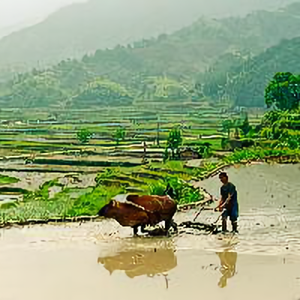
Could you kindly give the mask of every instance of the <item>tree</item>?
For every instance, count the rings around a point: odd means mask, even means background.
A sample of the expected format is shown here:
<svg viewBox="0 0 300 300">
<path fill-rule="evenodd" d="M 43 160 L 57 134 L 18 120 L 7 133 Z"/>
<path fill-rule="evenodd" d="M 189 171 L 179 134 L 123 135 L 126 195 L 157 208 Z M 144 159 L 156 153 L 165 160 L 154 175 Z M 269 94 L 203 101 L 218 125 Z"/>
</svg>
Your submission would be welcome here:
<svg viewBox="0 0 300 300">
<path fill-rule="evenodd" d="M 244 119 L 241 124 L 240 127 L 240 128 L 242 131 L 244 136 L 245 136 L 251 131 L 252 127 L 249 122 L 248 115 L 246 112 Z"/>
<path fill-rule="evenodd" d="M 81 130 L 77 132 L 77 137 L 78 141 L 82 144 L 84 144 L 88 143 L 93 134 L 87 129 L 81 129 Z"/>
<path fill-rule="evenodd" d="M 276 148 L 282 149 L 287 148 L 294 150 L 300 148 L 300 138 L 297 136 L 292 136 L 288 134 L 284 134 L 286 135 L 279 136 L 281 137 L 272 145 Z"/>
<path fill-rule="evenodd" d="M 182 81 L 178 81 L 174 79 L 166 77 L 158 77 L 152 76 L 144 79 L 143 84 L 142 91 L 140 95 L 143 99 L 161 100 L 161 99 L 178 101 L 178 100 L 182 101 L 184 99 L 191 99 L 191 93 L 189 84 Z"/>
<path fill-rule="evenodd" d="M 235 132 L 235 138 L 238 139 L 239 139 L 239 128 L 240 130 L 243 124 L 243 121 L 240 119 L 236 119 L 231 123 L 233 124 L 232 127 L 234 128 Z"/>
<path fill-rule="evenodd" d="M 126 88 L 119 84 L 111 81 L 107 79 L 97 78 L 87 84 L 81 89 L 79 93 L 72 98 L 73 105 L 76 107 L 81 107 L 103 105 L 128 105 L 132 104 L 133 98 Z"/>
<path fill-rule="evenodd" d="M 124 127 L 119 127 L 115 132 L 114 136 L 116 141 L 117 145 L 119 145 L 120 140 L 124 140 L 126 135 L 126 131 Z"/>
<path fill-rule="evenodd" d="M 208 143 L 203 143 L 199 145 L 198 144 L 197 150 L 198 154 L 200 154 L 202 158 L 207 158 L 211 156 L 211 148 L 212 144 Z"/>
<path fill-rule="evenodd" d="M 289 72 L 277 72 L 267 87 L 265 91 L 265 101 L 268 108 L 275 106 L 278 110 L 291 110 L 295 109 L 299 107 L 300 95 L 300 75 L 296 76 Z"/>
<path fill-rule="evenodd" d="M 176 158 L 175 157 L 175 149 L 178 155 L 178 149 L 182 144 L 182 136 L 181 131 L 178 127 L 174 127 L 169 133 L 167 141 L 167 146 L 166 150 L 171 149 L 172 153 L 172 159 Z"/>
<path fill-rule="evenodd" d="M 298 131 L 300 120 L 300 114 L 296 112 L 284 111 L 270 111 L 264 115 L 264 117 L 261 122 L 261 135 L 266 138 L 270 139 L 285 140 L 288 138 L 292 140 L 289 136 L 297 136 L 296 130 Z"/>
<path fill-rule="evenodd" d="M 227 133 L 227 137 L 228 139 L 230 138 L 230 134 L 231 130 L 232 129 L 234 124 L 233 124 L 232 120 L 226 119 L 228 120 L 224 120 L 222 123 L 222 131 Z"/>
</svg>

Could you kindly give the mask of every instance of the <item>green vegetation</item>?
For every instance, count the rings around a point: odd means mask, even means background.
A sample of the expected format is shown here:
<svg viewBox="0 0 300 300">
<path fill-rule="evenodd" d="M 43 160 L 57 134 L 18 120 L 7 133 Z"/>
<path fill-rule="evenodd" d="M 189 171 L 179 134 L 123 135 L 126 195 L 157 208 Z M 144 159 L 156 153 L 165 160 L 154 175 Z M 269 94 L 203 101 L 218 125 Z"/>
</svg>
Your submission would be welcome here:
<svg viewBox="0 0 300 300">
<path fill-rule="evenodd" d="M 62 184 L 58 178 L 44 183 L 33 193 L 18 189 L 24 200 L 6 203 L 0 206 L 0 223 L 16 220 L 64 218 L 83 216 L 93 216 L 116 195 L 130 192 L 163 195 L 168 183 L 173 187 L 177 204 L 189 204 L 203 199 L 201 192 L 190 184 L 191 180 L 203 180 L 224 166 L 257 161 L 300 162 L 300 78 L 297 66 L 300 38 L 295 38 L 300 24 L 300 5 L 295 5 L 293 11 L 294 15 L 287 9 L 282 12 L 259 12 L 251 14 L 244 18 L 230 18 L 213 21 L 202 19 L 176 33 L 134 43 L 125 47 L 119 46 L 113 49 L 99 50 L 78 60 L 63 61 L 46 69 L 17 74 L 12 80 L 0 82 L 0 120 L 1 169 L 43 172 L 79 172 L 87 176 L 98 173 L 94 181 L 87 188 L 75 175 L 73 184 Z M 18 179 L 0 175 L 0 185 L 18 184 Z M 186 154 L 202 158 L 191 162 L 180 153 L 187 150 Z M 28 155 L 13 160 L 9 155 Z M 282 37 L 292 38 L 278 44 Z M 59 191 L 53 196 L 51 192 L 54 187 Z M 272 27 L 275 23 L 280 24 L 280 29 Z M 256 108 L 267 106 L 267 110 Z"/>
<path fill-rule="evenodd" d="M 152 184 L 150 184 L 149 190 L 149 194 L 156 195 L 165 195 L 164 191 L 165 191 L 168 182 L 173 189 L 175 194 L 174 200 L 180 205 L 181 204 L 188 204 L 199 201 L 203 200 L 204 198 L 199 189 L 197 189 L 185 182 L 184 181 L 177 178 L 169 178 L 164 181 L 157 182 Z"/>
<path fill-rule="evenodd" d="M 77 137 L 78 141 L 82 144 L 84 144 L 88 143 L 93 134 L 87 129 L 84 128 L 82 129 L 81 130 L 77 132 Z"/>
<path fill-rule="evenodd" d="M 242 54 L 235 57 L 232 53 L 218 59 L 222 62 L 217 64 L 205 73 L 199 75 L 197 82 L 201 83 L 198 89 L 204 88 L 204 94 L 215 101 L 229 101 L 231 106 L 260 107 L 264 105 L 264 92 L 270 81 L 279 70 L 284 70 L 296 74 L 300 72 L 297 67 L 298 57 L 298 50 L 300 46 L 300 38 L 296 37 L 292 39 L 286 38 L 276 45 L 267 49 L 263 52 L 255 56 L 249 54 L 245 55 Z M 295 87 L 293 84 L 286 88 L 291 92 Z M 272 96 L 270 93 L 270 98 L 267 104 L 272 104 Z M 290 84 L 299 80 L 294 77 Z M 266 91 L 267 93 L 274 92 L 275 85 L 272 91 Z M 283 80 L 280 85 L 285 85 Z M 284 97 L 289 97 L 286 93 Z M 232 56 L 231 60 L 228 56 Z"/>
<path fill-rule="evenodd" d="M 114 137 L 116 141 L 117 145 L 119 145 L 120 141 L 124 141 L 124 140 L 126 136 L 126 129 L 122 127 L 118 127 L 120 128 L 117 128 L 114 134 Z"/>
<path fill-rule="evenodd" d="M 8 176 L 0 175 L 0 185 L 2 185 L 13 184 L 19 182 L 19 179 L 17 178 Z"/>
<path fill-rule="evenodd" d="M 63 60 L 54 66 L 43 69 L 34 69 L 25 73 L 14 73 L 11 80 L 0 83 L 0 99 L 1 107 L 14 107 L 29 108 L 38 107 L 63 109 L 129 105 L 135 104 L 144 105 L 151 101 L 160 102 L 180 103 L 183 101 L 197 103 L 204 101 L 227 101 L 234 106 L 263 106 L 263 95 L 266 83 L 279 69 L 297 73 L 297 64 L 299 44 L 298 35 L 300 24 L 298 3 L 281 10 L 273 12 L 259 11 L 242 18 L 236 17 L 213 20 L 202 18 L 191 25 L 171 34 L 164 34 L 154 38 L 141 40 L 126 46 L 117 46 L 112 49 L 98 50 L 93 54 L 83 56 L 82 48 L 79 52 L 82 58 Z M 11 61 L 11 71 L 14 71 L 14 62 L 20 62 L 20 56 L 31 65 L 39 59 L 53 62 L 62 59 L 60 53 L 68 53 L 68 49 L 73 51 L 74 43 L 67 43 L 68 38 L 57 44 L 53 42 L 39 50 L 39 41 L 25 43 L 22 37 L 23 47 L 9 46 L 15 43 L 14 39 L 7 38 L 0 42 L 0 57 L 5 57 L 5 65 Z M 94 35 L 90 33 L 83 36 L 92 40 L 93 47 L 87 45 L 85 40 L 82 46 L 88 51 L 98 49 L 94 43 L 104 38 L 90 38 Z M 29 40 L 37 35 L 24 33 Z M 48 43 L 48 39 L 41 39 L 42 43 Z M 25 46 L 35 44 L 35 49 Z M 93 34 L 99 36 L 98 28 Z M 279 42 L 283 39 L 291 39 Z M 63 51 L 60 47 L 65 47 Z"/>
<path fill-rule="evenodd" d="M 200 191 L 191 186 L 188 182 L 201 170 L 204 175 L 206 169 L 211 172 L 211 166 L 205 165 L 199 169 L 186 168 L 183 161 L 169 161 L 165 164 L 161 163 L 152 163 L 143 167 L 136 167 L 131 169 L 118 167 L 114 168 L 106 168 L 98 174 L 95 180 L 95 185 L 87 188 L 70 188 L 61 183 L 58 178 L 44 183 L 35 192 L 27 192 L 24 196 L 23 201 L 2 205 L 0 208 L 0 223 L 17 222 L 22 222 L 39 219 L 43 220 L 56 219 L 62 220 L 67 218 L 85 216 L 95 216 L 99 210 L 111 200 L 115 195 L 127 193 L 126 189 L 130 187 L 135 189 L 142 194 L 154 194 L 163 195 L 168 183 L 172 186 L 175 192 L 175 200 L 180 204 L 187 204 L 193 202 L 202 200 L 203 196 Z M 61 188 L 53 195 L 50 194 L 50 189 L 54 187 Z"/>
<path fill-rule="evenodd" d="M 179 148 L 182 144 L 183 139 L 182 138 L 181 130 L 177 127 L 174 127 L 170 132 L 167 141 L 167 143 L 165 151 L 165 158 L 168 158 L 168 150 L 170 149 L 172 153 L 172 154 L 171 158 L 174 159 L 176 154 L 177 159 L 178 157 L 179 159 Z"/>
<path fill-rule="evenodd" d="M 296 150 L 300 148 L 300 112 L 299 108 L 300 98 L 300 76 L 287 72 L 284 73 L 276 73 L 272 80 L 266 88 L 265 97 L 266 104 L 269 106 L 274 106 L 274 109 L 267 113 L 265 115 L 261 123 L 261 135 L 266 138 L 272 141 L 272 146 L 276 148 Z"/>
<path fill-rule="evenodd" d="M 67 100 L 70 101 L 72 106 L 78 108 L 84 108 L 93 106 L 106 105 L 123 105 L 123 106 L 132 104 L 133 98 L 127 90 L 119 84 L 118 84 L 107 79 L 96 78 L 91 82 L 87 83 L 85 87 L 78 91 L 78 94 L 73 96 L 72 99 Z"/>
<path fill-rule="evenodd" d="M 111 182 L 119 182 L 120 186 L 127 187 L 126 183 L 130 183 L 131 186 L 144 190 L 141 194 L 161 195 L 165 195 L 165 191 L 168 183 L 173 187 L 175 194 L 175 200 L 180 204 L 188 204 L 193 202 L 202 200 L 203 196 L 200 191 L 192 186 L 188 182 L 198 171 L 193 170 L 185 167 L 183 163 L 178 161 L 169 162 L 165 164 L 151 164 L 147 167 L 138 169 L 130 175 L 120 169 L 108 169 L 103 173 L 99 174 L 96 179 L 98 186 L 107 186 Z M 201 171 L 208 167 L 204 166 Z"/>
<path fill-rule="evenodd" d="M 12 205 L 2 206 L 0 208 L 0 223 L 16 221 L 23 222 L 27 220 L 45 220 L 53 218 L 57 218 L 61 219 L 80 216 L 95 216 L 99 210 L 111 200 L 111 198 L 120 193 L 124 192 L 124 189 L 112 186 L 110 187 L 102 187 L 100 186 L 83 189 L 73 188 L 74 189 L 66 188 L 57 182 L 59 180 L 51 180 L 53 181 L 45 182 L 36 192 L 29 193 L 24 196 L 24 201 L 20 202 L 16 202 Z M 55 186 L 63 187 L 61 191 L 57 193 L 54 197 L 50 198 L 48 189 Z"/>
<path fill-rule="evenodd" d="M 270 107 L 274 106 L 280 110 L 294 110 L 299 108 L 300 96 L 300 75 L 296 76 L 289 72 L 284 72 L 286 73 L 280 72 L 282 73 L 277 73 L 267 87 L 265 93 L 265 98 L 267 106 Z"/>
<path fill-rule="evenodd" d="M 298 148 L 298 150 L 266 149 L 258 148 L 256 149 L 249 149 L 239 150 L 228 156 L 223 161 L 229 164 L 234 164 L 243 162 L 260 161 L 264 162 L 269 161 L 274 161 L 290 163 L 295 162 L 300 162 L 300 152 Z"/>
<path fill-rule="evenodd" d="M 125 192 L 125 188 L 113 186 L 108 187 L 104 187 L 98 186 L 88 193 L 81 196 L 74 201 L 73 205 L 68 212 L 68 216 L 95 216 L 102 207 L 109 203 L 112 198 L 117 195 Z"/>
<path fill-rule="evenodd" d="M 298 111 L 290 111 L 272 111 L 265 115 L 262 121 L 261 135 L 271 141 L 274 147 L 283 147 L 293 149 L 299 148 L 300 142 L 300 130 L 299 126 L 300 120 L 300 115 Z"/>
<path fill-rule="evenodd" d="M 300 160 L 299 144 L 294 150 L 289 144 L 286 148 L 274 147 L 274 141 L 270 140 L 269 146 L 265 145 L 266 140 L 257 140 L 261 145 L 241 150 L 236 150 L 231 154 L 227 155 L 223 158 L 216 161 L 204 160 L 200 166 L 187 167 L 184 161 L 176 160 L 168 160 L 164 162 L 151 162 L 147 165 L 134 167 L 135 168 L 124 167 L 104 168 L 97 176 L 95 180 L 95 186 L 86 188 L 69 188 L 60 183 L 58 179 L 56 179 L 46 182 L 37 190 L 33 192 L 24 194 L 24 201 L 4 204 L 0 209 L 0 223 L 5 223 L 13 221 L 22 222 L 31 219 L 42 219 L 44 220 L 56 218 L 62 219 L 66 218 L 82 216 L 94 216 L 98 210 L 110 201 L 115 195 L 127 193 L 129 188 L 143 194 L 154 194 L 163 195 L 168 183 L 173 187 L 175 194 L 175 200 L 180 204 L 188 204 L 202 200 L 203 196 L 200 191 L 189 184 L 190 179 L 202 180 L 208 177 L 217 170 L 227 165 L 253 161 L 261 161 L 276 160 L 286 162 L 295 162 Z M 262 120 L 261 125 L 261 132 L 263 132 L 265 126 L 272 124 L 284 124 L 284 128 L 291 130 L 296 128 L 297 122 L 290 118 L 292 112 L 288 111 L 276 111 L 268 112 Z M 50 198 L 49 189 L 53 187 L 59 187 L 62 189 Z M 208 151 L 207 157 L 213 154 L 209 146 L 203 144 L 201 148 L 203 152 Z M 174 132 L 181 132 L 176 128 L 172 128 L 170 132 L 169 136 L 173 136 Z M 184 139 L 184 135 L 179 136 Z M 277 127 L 281 130 L 281 126 Z"/>
<path fill-rule="evenodd" d="M 235 138 L 240 138 L 240 133 L 245 137 L 252 133 L 253 129 L 249 122 L 248 113 L 241 113 L 241 115 L 233 117 L 234 118 L 227 119 L 222 122 L 222 131 L 227 134 L 227 139 L 230 139 L 231 135 L 231 130 L 234 129 L 234 134 Z"/>
</svg>

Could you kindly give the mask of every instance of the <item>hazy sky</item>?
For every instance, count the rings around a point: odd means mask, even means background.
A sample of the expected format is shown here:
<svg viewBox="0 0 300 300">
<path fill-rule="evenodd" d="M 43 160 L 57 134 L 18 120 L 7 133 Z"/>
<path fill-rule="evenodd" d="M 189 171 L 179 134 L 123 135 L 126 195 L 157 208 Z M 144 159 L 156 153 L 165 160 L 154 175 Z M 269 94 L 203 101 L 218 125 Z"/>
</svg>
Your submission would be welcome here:
<svg viewBox="0 0 300 300">
<path fill-rule="evenodd" d="M 26 23 L 33 23 L 40 20 L 59 8 L 68 4 L 76 2 L 84 2 L 88 0 L 0 0 L 0 29 L 14 25 L 26 25 Z M 240 3 L 240 9 L 245 6 L 245 9 L 250 7 L 255 9 L 261 7 L 261 2 L 268 3 L 268 6 L 273 6 L 283 5 L 287 3 L 293 2 L 293 0 L 219 0 L 190 0 L 186 2 L 187 10 L 193 2 L 199 2 L 203 4 L 203 11 L 218 11 L 218 3 L 222 2 L 224 8 L 224 3 L 225 1 L 229 11 L 236 10 L 236 3 Z M 104 6 L 111 2 L 125 1 L 127 0 L 98 0 L 103 2 Z M 156 2 L 153 0 L 142 0 L 145 1 Z M 300 1 L 300 0 L 294 0 L 295 1 Z M 176 0 L 173 1 L 176 3 Z M 161 0 L 157 2 L 163 1 Z"/>
<path fill-rule="evenodd" d="M 86 0 L 0 0 L 0 28 L 6 27 L 17 24 L 25 22 L 34 22 L 35 19 L 39 19 L 48 15 L 48 14 L 65 5 L 76 2 L 83 2 Z"/>
</svg>

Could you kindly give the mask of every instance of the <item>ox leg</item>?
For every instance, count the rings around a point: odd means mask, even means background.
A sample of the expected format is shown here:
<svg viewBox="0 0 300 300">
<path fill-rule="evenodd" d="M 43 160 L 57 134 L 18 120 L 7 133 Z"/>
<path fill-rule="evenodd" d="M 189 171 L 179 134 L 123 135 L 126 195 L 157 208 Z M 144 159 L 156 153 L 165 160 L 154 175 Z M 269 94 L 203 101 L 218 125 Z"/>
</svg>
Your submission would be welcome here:
<svg viewBox="0 0 300 300">
<path fill-rule="evenodd" d="M 146 230 L 145 229 L 146 225 L 142 225 L 141 227 L 141 231 L 142 233 L 146 233 L 148 231 Z"/>
<path fill-rule="evenodd" d="M 172 228 L 173 228 L 175 233 L 179 232 L 178 231 L 178 228 L 177 223 L 172 220 L 171 223 Z"/>
<path fill-rule="evenodd" d="M 165 226 L 166 234 L 168 234 L 170 228 L 172 223 L 172 219 L 167 220 L 165 222 Z"/>
<path fill-rule="evenodd" d="M 171 227 L 175 230 L 173 231 L 177 233 L 178 231 L 177 224 L 172 220 L 174 219 L 170 219 L 165 221 L 165 227 L 166 233 L 167 235 Z"/>
<path fill-rule="evenodd" d="M 137 236 L 138 234 L 138 226 L 134 226 L 133 228 L 134 236 Z"/>
</svg>

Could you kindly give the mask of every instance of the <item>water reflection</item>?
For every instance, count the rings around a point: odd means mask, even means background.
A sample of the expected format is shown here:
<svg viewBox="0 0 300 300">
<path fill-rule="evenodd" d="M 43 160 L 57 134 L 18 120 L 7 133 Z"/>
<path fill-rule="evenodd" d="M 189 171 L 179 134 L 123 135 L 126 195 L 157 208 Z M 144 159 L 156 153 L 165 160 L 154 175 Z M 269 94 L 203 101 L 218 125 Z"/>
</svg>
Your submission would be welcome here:
<svg viewBox="0 0 300 300">
<path fill-rule="evenodd" d="M 116 252 L 105 255 L 98 256 L 98 263 L 102 264 L 107 271 L 112 275 L 115 270 L 123 271 L 129 278 L 133 278 L 145 275 L 152 278 L 157 275 L 165 276 L 166 288 L 168 288 L 168 272 L 177 266 L 177 258 L 175 254 L 175 247 L 172 240 L 142 239 L 131 239 L 131 241 L 123 241 L 117 246 L 120 250 L 114 250 L 116 245 L 112 248 L 110 252 Z"/>
<path fill-rule="evenodd" d="M 220 268 L 220 272 L 222 275 L 217 285 L 221 288 L 225 288 L 227 285 L 227 281 L 228 279 L 233 277 L 236 273 L 237 253 L 238 252 L 233 252 L 228 250 L 224 250 L 226 251 L 216 253 L 218 256 L 220 260 L 221 267 Z"/>
</svg>

